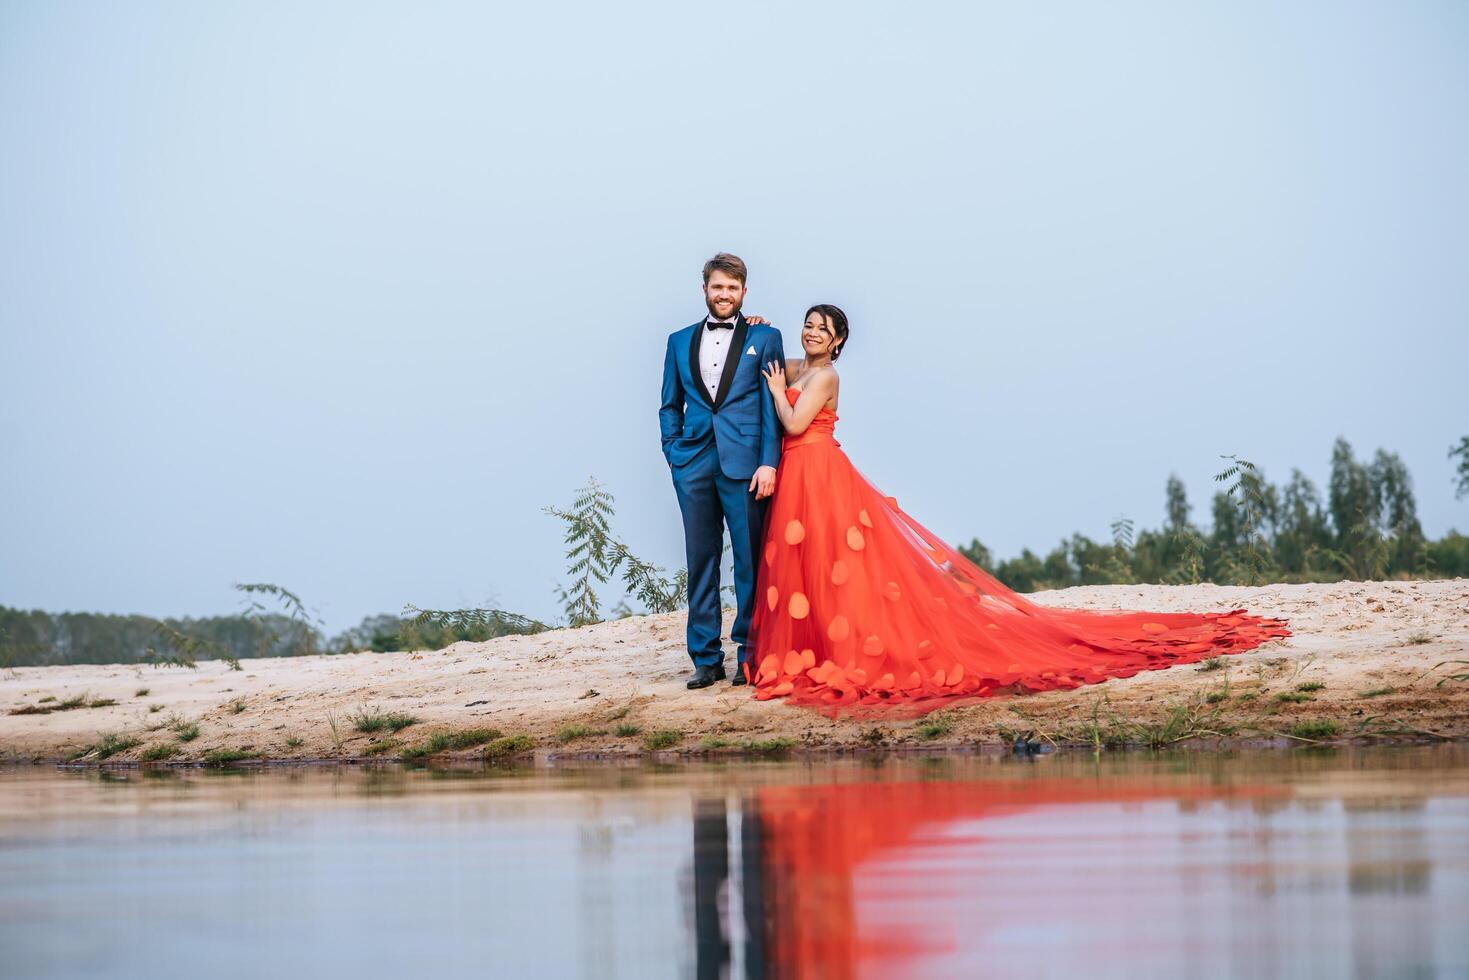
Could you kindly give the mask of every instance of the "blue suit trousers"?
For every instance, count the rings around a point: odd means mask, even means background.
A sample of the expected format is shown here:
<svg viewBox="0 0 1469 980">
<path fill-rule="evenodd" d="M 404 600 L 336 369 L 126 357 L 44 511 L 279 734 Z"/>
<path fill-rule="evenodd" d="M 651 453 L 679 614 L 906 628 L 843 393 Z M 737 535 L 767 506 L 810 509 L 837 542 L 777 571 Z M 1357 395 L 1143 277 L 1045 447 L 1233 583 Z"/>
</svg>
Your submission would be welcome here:
<svg viewBox="0 0 1469 980">
<path fill-rule="evenodd" d="M 688 651 L 695 667 L 722 665 L 724 657 L 721 642 L 720 568 L 725 524 L 730 532 L 737 611 L 730 636 L 737 651 L 737 668 L 746 661 L 750 625 L 754 609 L 757 554 L 763 542 L 764 522 L 768 499 L 757 501 L 749 488 L 750 479 L 732 479 L 722 472 L 714 439 L 685 465 L 673 467 L 672 476 L 683 520 L 689 581 Z"/>
</svg>

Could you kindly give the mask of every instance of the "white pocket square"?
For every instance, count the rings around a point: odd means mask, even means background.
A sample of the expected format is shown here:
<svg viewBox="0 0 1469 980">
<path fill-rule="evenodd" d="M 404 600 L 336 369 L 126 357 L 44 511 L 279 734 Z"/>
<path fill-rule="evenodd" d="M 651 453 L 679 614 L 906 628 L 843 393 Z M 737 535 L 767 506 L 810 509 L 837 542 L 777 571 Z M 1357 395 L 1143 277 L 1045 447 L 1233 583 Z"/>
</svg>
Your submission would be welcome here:
<svg viewBox="0 0 1469 980">
<path fill-rule="evenodd" d="M 752 346 L 745 352 L 747 356 L 754 355 L 758 356 L 756 349 Z"/>
</svg>

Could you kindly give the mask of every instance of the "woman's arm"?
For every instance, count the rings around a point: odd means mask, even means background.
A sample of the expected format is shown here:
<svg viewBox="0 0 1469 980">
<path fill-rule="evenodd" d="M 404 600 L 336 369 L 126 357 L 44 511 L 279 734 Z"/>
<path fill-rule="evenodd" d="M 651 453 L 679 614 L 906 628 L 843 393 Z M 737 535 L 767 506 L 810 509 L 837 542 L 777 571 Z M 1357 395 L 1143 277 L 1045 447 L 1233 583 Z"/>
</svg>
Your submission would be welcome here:
<svg viewBox="0 0 1469 980">
<path fill-rule="evenodd" d="M 786 397 L 785 366 L 779 362 L 771 362 L 763 373 L 767 380 L 777 415 L 785 431 L 791 435 L 798 435 L 804 432 L 819 411 L 835 394 L 837 382 L 836 371 L 826 368 L 812 376 L 800 393 L 795 405 L 791 406 Z"/>
</svg>

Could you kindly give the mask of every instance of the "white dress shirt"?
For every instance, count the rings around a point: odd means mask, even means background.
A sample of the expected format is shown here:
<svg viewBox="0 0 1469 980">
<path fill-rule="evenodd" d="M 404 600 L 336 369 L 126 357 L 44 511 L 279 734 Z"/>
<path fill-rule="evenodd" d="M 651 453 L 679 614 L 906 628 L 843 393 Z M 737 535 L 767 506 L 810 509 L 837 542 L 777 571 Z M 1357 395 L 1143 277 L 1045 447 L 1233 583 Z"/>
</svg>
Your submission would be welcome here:
<svg viewBox="0 0 1469 980">
<path fill-rule="evenodd" d="M 734 332 L 733 328 L 709 330 L 707 323 L 735 323 L 738 315 L 725 319 L 720 319 L 709 315 L 700 329 L 705 330 L 701 341 L 699 359 L 700 374 L 712 405 L 716 398 Z"/>
</svg>

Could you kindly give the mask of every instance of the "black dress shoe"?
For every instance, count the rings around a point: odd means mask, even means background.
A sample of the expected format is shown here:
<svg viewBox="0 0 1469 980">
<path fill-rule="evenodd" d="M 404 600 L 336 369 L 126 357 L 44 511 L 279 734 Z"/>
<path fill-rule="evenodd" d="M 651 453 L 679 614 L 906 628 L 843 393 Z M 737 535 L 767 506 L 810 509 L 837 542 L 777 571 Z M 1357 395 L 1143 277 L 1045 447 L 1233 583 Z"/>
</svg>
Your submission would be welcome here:
<svg viewBox="0 0 1469 980">
<path fill-rule="evenodd" d="M 748 664 L 740 663 L 736 667 L 730 678 L 730 682 L 731 686 L 745 686 L 750 682 L 747 674 L 748 668 Z"/>
<path fill-rule="evenodd" d="M 696 669 L 685 684 L 688 689 L 697 689 L 709 686 L 720 680 L 726 679 L 725 667 L 721 664 L 713 666 L 701 666 Z"/>
</svg>

